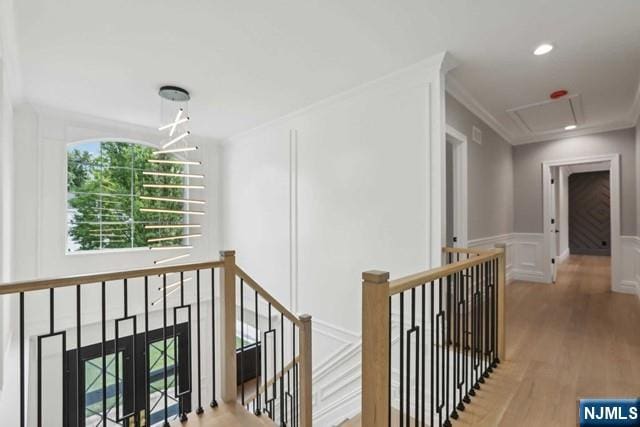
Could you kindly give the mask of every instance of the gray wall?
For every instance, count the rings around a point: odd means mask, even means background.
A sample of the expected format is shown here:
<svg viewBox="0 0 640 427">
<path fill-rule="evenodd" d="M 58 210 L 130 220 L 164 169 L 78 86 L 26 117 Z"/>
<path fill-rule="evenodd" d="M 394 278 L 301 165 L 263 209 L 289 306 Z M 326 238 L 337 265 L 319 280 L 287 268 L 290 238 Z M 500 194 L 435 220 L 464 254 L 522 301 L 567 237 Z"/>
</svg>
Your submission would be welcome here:
<svg viewBox="0 0 640 427">
<path fill-rule="evenodd" d="M 623 235 L 636 235 L 637 220 L 636 215 L 636 168 L 635 161 L 636 151 L 635 130 L 632 128 L 578 137 L 521 145 L 513 147 L 515 178 L 515 232 L 543 233 L 542 184 L 542 161 L 593 155 L 621 153 L 621 226 Z"/>
<path fill-rule="evenodd" d="M 468 239 L 470 240 L 510 233 L 514 231 L 514 168 L 512 152 L 512 146 L 490 128 L 480 119 L 454 98 L 447 93 L 446 100 L 446 123 L 467 136 L 468 156 Z M 482 145 L 472 142 L 472 129 L 474 125 L 482 129 Z"/>
</svg>

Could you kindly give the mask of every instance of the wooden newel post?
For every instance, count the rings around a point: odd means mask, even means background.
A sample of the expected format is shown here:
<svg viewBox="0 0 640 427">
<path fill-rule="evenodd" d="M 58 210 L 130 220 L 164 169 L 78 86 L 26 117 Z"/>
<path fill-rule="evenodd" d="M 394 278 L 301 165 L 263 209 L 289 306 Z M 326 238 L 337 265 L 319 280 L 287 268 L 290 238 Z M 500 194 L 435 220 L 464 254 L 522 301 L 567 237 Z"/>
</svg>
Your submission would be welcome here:
<svg viewBox="0 0 640 427">
<path fill-rule="evenodd" d="M 498 261 L 498 321 L 498 358 L 502 361 L 506 360 L 506 336 L 505 313 L 505 301 L 506 271 L 506 244 L 501 243 L 494 246 L 502 252 L 499 256 Z"/>
<path fill-rule="evenodd" d="M 390 312 L 389 305 L 389 273 L 380 271 L 369 271 L 362 274 L 363 283 L 362 296 L 362 410 L 362 426 L 373 427 L 387 427 L 389 418 L 389 366 L 390 362 L 389 353 L 390 340 L 389 321 Z"/>
<path fill-rule="evenodd" d="M 235 278 L 236 274 L 235 251 L 232 250 L 220 251 L 221 259 L 224 263 L 223 267 L 220 271 L 220 341 L 221 355 L 220 359 L 221 367 L 221 397 L 224 402 L 235 402 L 237 398 L 236 344 L 236 293 Z"/>
<path fill-rule="evenodd" d="M 304 314 L 299 317 L 301 322 L 300 331 L 299 363 L 300 367 L 300 418 L 302 427 L 312 427 L 312 326 L 311 315 Z"/>
</svg>

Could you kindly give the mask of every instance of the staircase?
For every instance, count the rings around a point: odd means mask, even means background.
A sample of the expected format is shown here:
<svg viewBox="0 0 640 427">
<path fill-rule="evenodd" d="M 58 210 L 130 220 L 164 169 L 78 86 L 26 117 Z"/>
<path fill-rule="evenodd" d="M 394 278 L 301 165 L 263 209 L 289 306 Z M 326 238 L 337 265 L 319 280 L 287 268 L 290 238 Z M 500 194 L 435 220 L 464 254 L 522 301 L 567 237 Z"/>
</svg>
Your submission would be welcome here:
<svg viewBox="0 0 640 427">
<path fill-rule="evenodd" d="M 311 427 L 311 316 L 293 314 L 236 264 L 234 251 L 223 251 L 219 260 L 214 261 L 4 284 L 0 285 L 0 296 L 10 296 L 16 312 L 15 325 L 20 334 L 15 342 L 17 380 L 15 384 L 5 383 L 6 389 L 18 395 L 14 426 L 61 426 L 200 426 L 215 427 L 288 425 Z"/>
</svg>

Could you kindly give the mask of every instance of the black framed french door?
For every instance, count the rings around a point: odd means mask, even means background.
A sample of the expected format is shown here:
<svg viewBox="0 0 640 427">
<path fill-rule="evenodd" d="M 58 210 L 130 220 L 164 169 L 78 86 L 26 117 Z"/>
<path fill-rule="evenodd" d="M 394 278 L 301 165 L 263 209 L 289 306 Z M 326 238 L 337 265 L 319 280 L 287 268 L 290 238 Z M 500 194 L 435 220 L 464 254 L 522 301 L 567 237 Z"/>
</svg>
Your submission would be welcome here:
<svg viewBox="0 0 640 427">
<path fill-rule="evenodd" d="M 181 413 L 191 411 L 191 380 L 189 323 L 185 322 L 166 328 L 166 337 L 161 328 L 146 333 L 118 337 L 117 343 L 113 340 L 80 348 L 80 364 L 76 348 L 67 352 L 69 370 L 67 408 L 69 416 L 69 427 L 146 426 L 162 425 L 165 419 L 165 406 L 168 421 L 179 419 Z M 106 423 L 104 417 L 106 406 Z M 147 368 L 147 354 L 149 358 Z"/>
</svg>

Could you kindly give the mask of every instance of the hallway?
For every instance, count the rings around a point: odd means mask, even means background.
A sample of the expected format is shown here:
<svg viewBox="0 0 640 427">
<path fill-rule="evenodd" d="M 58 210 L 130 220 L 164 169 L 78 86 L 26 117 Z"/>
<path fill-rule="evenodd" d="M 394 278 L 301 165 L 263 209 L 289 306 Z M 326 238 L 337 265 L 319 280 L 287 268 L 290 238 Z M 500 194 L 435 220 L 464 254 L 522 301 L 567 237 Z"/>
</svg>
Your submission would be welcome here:
<svg viewBox="0 0 640 427">
<path fill-rule="evenodd" d="M 576 426 L 577 400 L 581 397 L 635 397 L 640 395 L 640 300 L 634 295 L 615 294 L 610 292 L 610 257 L 571 256 L 559 269 L 556 286 L 518 282 L 507 287 L 507 349 L 508 361 L 502 363 L 454 425 L 495 426 Z"/>
</svg>

